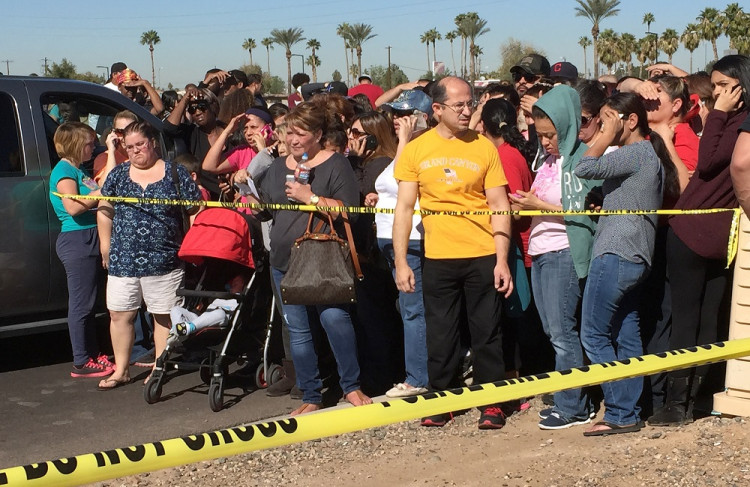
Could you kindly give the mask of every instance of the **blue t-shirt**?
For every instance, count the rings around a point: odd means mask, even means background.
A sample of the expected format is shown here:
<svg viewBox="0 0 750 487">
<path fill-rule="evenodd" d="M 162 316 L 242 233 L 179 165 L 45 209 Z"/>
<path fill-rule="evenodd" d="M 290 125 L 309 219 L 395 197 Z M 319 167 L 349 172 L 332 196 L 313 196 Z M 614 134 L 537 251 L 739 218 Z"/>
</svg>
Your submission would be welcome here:
<svg viewBox="0 0 750 487">
<path fill-rule="evenodd" d="M 177 253 L 183 238 L 181 227 L 182 221 L 181 208 L 176 206 L 148 204 L 114 203 L 115 212 L 113 224 L 110 250 L 109 275 L 121 277 L 139 277 L 164 275 L 178 268 L 180 264 Z M 165 164 L 165 176 L 160 180 L 147 186 L 145 190 L 138 184 L 131 180 L 129 173 L 131 162 L 125 162 L 115 167 L 108 176 L 102 188 L 102 195 L 128 197 L 178 199 L 178 194 L 173 182 L 171 164 L 168 160 Z M 178 165 L 177 171 L 182 199 L 197 201 L 201 200 L 201 193 L 185 168 Z"/>
<path fill-rule="evenodd" d="M 61 159 L 55 166 L 51 172 L 50 177 L 50 201 L 55 212 L 62 225 L 61 231 L 66 232 L 91 228 L 96 226 L 96 215 L 94 211 L 87 211 L 76 216 L 72 216 L 65 210 L 61 198 L 52 194 L 53 192 L 57 192 L 57 185 L 60 180 L 65 179 L 71 179 L 76 182 L 78 195 L 86 195 L 97 189 L 98 185 L 82 171 L 66 161 Z"/>
</svg>

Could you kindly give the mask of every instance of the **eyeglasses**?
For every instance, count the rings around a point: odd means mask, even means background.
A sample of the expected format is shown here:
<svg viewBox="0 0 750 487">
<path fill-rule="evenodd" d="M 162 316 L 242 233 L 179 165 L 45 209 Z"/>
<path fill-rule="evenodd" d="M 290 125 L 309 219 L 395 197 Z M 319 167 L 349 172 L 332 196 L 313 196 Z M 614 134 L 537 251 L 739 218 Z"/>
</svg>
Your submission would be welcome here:
<svg viewBox="0 0 750 487">
<path fill-rule="evenodd" d="M 471 112 L 477 107 L 477 103 L 473 101 L 458 103 L 450 105 L 443 103 L 437 103 L 439 104 L 448 108 L 449 108 L 456 113 L 461 114 L 467 107 Z"/>
<path fill-rule="evenodd" d="M 200 101 L 200 102 L 194 104 L 190 104 L 187 109 L 188 113 L 193 114 L 197 111 L 200 110 L 204 112 L 208 111 L 209 107 L 209 103 L 208 103 L 204 101 Z"/>
<path fill-rule="evenodd" d="M 537 77 L 536 75 L 515 71 L 517 72 L 512 73 L 512 78 L 515 83 L 517 83 L 522 79 L 523 79 L 528 83 L 534 83 Z"/>
<path fill-rule="evenodd" d="M 147 148 L 148 140 L 144 140 L 132 145 L 126 145 L 125 148 L 126 152 L 130 153 L 135 151 L 136 149 L 140 152 Z"/>
<path fill-rule="evenodd" d="M 355 138 L 357 138 L 368 135 L 367 133 L 359 130 L 355 128 L 350 128 L 349 130 L 349 134 Z"/>
</svg>

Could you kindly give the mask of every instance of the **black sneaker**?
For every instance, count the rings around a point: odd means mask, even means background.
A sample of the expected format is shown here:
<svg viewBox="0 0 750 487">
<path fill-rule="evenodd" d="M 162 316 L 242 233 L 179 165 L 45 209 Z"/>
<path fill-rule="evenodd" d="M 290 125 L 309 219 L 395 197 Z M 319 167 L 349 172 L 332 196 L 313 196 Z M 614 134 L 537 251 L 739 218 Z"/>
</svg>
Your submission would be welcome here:
<svg viewBox="0 0 750 487">
<path fill-rule="evenodd" d="M 494 405 L 490 406 L 487 406 L 481 409 L 481 414 L 478 423 L 478 429 L 501 429 L 506 423 L 506 417 L 502 407 L 498 405 Z"/>
<path fill-rule="evenodd" d="M 547 419 L 550 416 L 554 409 L 554 407 L 551 407 L 540 410 L 538 414 L 539 418 L 543 420 Z M 592 419 L 596 417 L 596 413 L 593 409 L 589 411 L 589 416 L 588 414 L 589 419 Z"/>
<path fill-rule="evenodd" d="M 453 417 L 452 413 L 445 413 L 422 418 L 421 422 L 421 426 L 430 427 L 442 427 L 446 425 Z"/>
</svg>

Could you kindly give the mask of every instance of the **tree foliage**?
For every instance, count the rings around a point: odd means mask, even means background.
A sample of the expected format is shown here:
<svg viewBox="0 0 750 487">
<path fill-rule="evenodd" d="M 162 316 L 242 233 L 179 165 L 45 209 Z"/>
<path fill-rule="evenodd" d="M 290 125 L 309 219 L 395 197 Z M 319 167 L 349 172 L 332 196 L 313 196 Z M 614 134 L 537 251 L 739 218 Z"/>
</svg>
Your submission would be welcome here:
<svg viewBox="0 0 750 487">
<path fill-rule="evenodd" d="M 496 78 L 510 80 L 511 78 L 510 69 L 516 64 L 525 56 L 532 53 L 537 53 L 541 55 L 545 55 L 544 51 L 532 45 L 511 37 L 509 38 L 500 45 L 500 54 L 502 62 L 498 70 L 490 75 Z"/>
<path fill-rule="evenodd" d="M 387 67 L 382 65 L 372 65 L 369 69 L 364 71 L 372 78 L 374 84 L 384 87 L 387 87 Z M 394 86 L 399 84 L 408 82 L 409 80 L 406 74 L 402 71 L 400 67 L 394 64 L 391 64 L 391 85 Z"/>
<path fill-rule="evenodd" d="M 102 84 L 106 81 L 104 76 L 95 74 L 89 71 L 82 73 L 78 73 L 74 64 L 66 58 L 63 58 L 60 63 L 53 62 L 50 66 L 47 67 L 46 77 L 72 79 L 91 82 L 93 83 Z"/>
<path fill-rule="evenodd" d="M 264 92 L 274 94 L 282 94 L 285 92 L 286 86 L 282 78 L 277 76 L 273 76 L 268 72 L 262 70 L 261 66 L 256 64 L 250 65 L 245 64 L 238 68 L 247 74 L 256 74 L 260 73 L 262 77 L 262 83 Z"/>
</svg>

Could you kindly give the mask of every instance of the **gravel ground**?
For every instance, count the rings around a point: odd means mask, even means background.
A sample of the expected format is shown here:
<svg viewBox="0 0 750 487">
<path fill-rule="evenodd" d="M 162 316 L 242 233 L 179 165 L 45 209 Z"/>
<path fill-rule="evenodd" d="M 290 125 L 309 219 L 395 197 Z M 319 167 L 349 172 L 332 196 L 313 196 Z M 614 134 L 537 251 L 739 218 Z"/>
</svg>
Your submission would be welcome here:
<svg viewBox="0 0 750 487">
<path fill-rule="evenodd" d="M 750 427 L 745 419 L 708 417 L 686 426 L 670 428 L 646 428 L 637 433 L 585 439 L 582 435 L 586 425 L 553 432 L 539 430 L 537 413 L 544 405 L 536 398 L 530 410 L 513 416 L 501 431 L 479 431 L 476 426 L 479 413 L 475 410 L 457 417 L 444 428 L 424 428 L 412 421 L 290 446 L 178 467 L 97 484 L 102 487 L 187 485 L 214 486 L 339 486 L 426 485 L 449 486 L 638 486 L 665 485 L 688 486 L 750 486 Z"/>
</svg>

